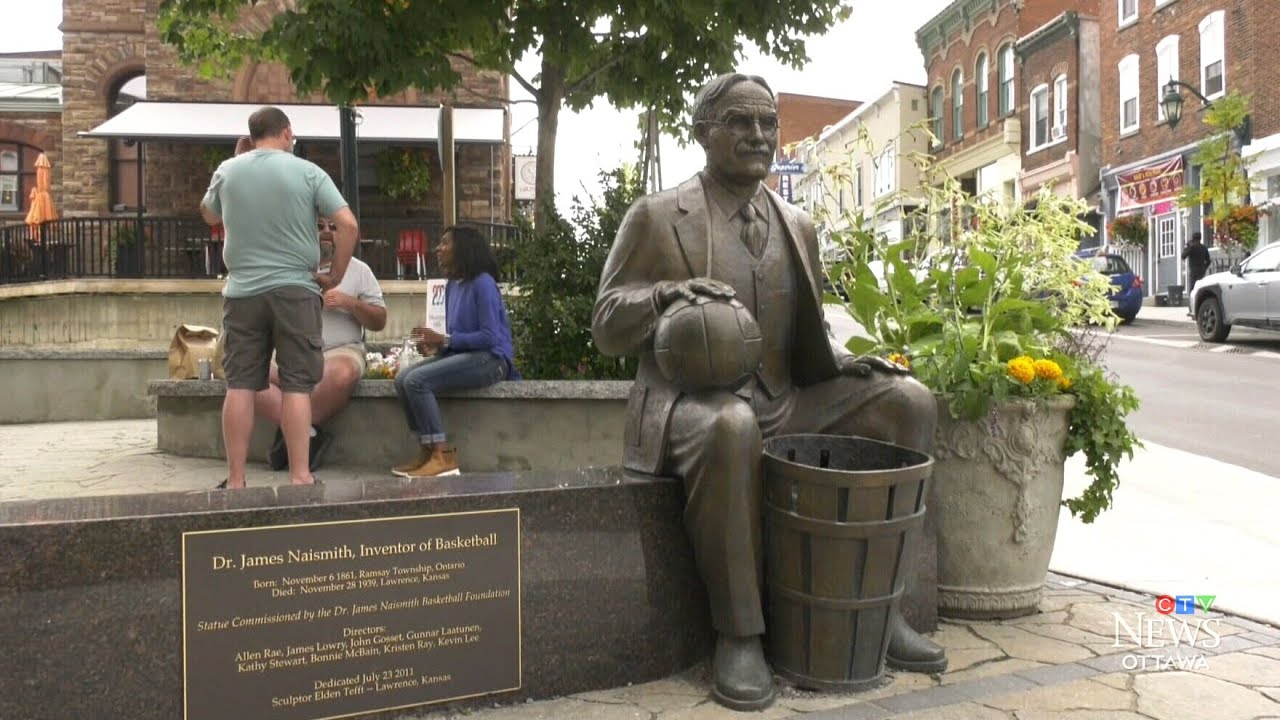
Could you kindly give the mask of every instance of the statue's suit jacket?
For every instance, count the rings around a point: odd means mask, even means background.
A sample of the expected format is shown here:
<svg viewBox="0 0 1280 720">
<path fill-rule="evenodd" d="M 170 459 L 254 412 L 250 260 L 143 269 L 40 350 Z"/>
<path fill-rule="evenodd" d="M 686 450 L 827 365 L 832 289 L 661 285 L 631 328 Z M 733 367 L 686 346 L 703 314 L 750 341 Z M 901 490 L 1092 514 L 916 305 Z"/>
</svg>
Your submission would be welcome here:
<svg viewBox="0 0 1280 720">
<path fill-rule="evenodd" d="M 632 470 L 653 474 L 662 471 L 670 416 L 681 391 L 665 379 L 656 364 L 652 343 L 654 328 L 660 312 L 655 296 L 655 283 L 706 277 L 717 243 L 740 242 L 736 237 L 712 238 L 707 200 L 700 176 L 696 175 L 676 188 L 640 198 L 625 215 L 603 271 L 593 314 L 592 334 L 599 350 L 609 356 L 638 356 L 640 368 L 628 402 L 623 465 Z M 793 264 L 799 274 L 794 339 L 792 347 L 792 380 L 798 386 L 807 386 L 838 375 L 837 350 L 832 347 L 822 312 L 822 282 L 816 230 L 807 216 L 766 188 L 767 195 L 782 220 L 783 232 L 792 250 Z"/>
</svg>

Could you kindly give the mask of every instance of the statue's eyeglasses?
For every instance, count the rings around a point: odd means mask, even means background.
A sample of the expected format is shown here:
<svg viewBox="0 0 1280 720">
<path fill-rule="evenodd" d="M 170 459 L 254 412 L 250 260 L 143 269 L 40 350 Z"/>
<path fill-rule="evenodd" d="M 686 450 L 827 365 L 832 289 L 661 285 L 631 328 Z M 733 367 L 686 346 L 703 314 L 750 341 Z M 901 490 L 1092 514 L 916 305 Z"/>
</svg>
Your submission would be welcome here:
<svg viewBox="0 0 1280 720">
<path fill-rule="evenodd" d="M 778 116 L 754 116 L 739 113 L 733 114 L 722 120 L 709 120 L 704 122 L 711 124 L 724 126 L 737 133 L 749 133 L 754 125 L 758 125 L 762 133 L 767 134 L 777 133 L 779 126 Z"/>
</svg>

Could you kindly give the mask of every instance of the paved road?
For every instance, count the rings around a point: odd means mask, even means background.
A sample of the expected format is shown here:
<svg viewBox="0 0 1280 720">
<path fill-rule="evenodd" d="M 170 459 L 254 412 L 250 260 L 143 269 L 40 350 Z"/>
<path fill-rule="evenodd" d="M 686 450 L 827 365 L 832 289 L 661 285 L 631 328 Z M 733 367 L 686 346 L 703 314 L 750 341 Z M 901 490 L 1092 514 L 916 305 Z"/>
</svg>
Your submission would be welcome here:
<svg viewBox="0 0 1280 720">
<path fill-rule="evenodd" d="M 1280 478 L 1280 453 L 1275 452 L 1276 429 L 1280 429 L 1280 334 L 1242 329 L 1233 330 L 1229 343 L 1220 345 L 1201 343 L 1194 329 L 1144 324 L 1140 321 L 1124 328 L 1111 338 L 1106 354 L 1107 366 L 1137 391 L 1142 405 L 1132 419 L 1139 437 Z"/>
</svg>

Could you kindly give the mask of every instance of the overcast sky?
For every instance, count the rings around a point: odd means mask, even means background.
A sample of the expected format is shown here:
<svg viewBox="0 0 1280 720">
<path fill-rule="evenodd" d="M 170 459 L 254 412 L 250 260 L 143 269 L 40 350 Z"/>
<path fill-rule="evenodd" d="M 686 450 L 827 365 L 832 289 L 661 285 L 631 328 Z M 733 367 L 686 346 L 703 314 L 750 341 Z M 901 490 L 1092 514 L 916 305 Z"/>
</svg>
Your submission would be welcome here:
<svg viewBox="0 0 1280 720">
<path fill-rule="evenodd" d="M 869 101 L 895 80 L 924 84 L 924 64 L 915 42 L 914 31 L 946 6 L 949 0 L 914 0 L 891 2 L 880 0 L 848 0 L 853 9 L 852 18 L 823 36 L 808 41 L 809 64 L 798 72 L 750 51 L 738 69 L 765 77 L 776 91 Z M 603 103 L 579 114 L 566 111 L 560 117 L 557 151 L 557 193 L 562 203 L 571 195 L 595 191 L 597 171 L 639 160 L 634 145 L 638 137 L 637 112 L 617 112 Z M 4 10 L 5 21 L 0 28 L 0 53 L 61 48 L 61 0 L 12 0 Z M 664 137 L 660 147 L 664 185 L 673 186 L 700 168 L 704 157 L 696 145 L 681 149 L 673 138 Z M 531 154 L 536 144 L 536 110 L 530 102 L 512 105 L 513 150 L 518 154 Z M 528 77 L 536 72 L 536 59 L 530 59 L 518 69 Z M 513 100 L 528 99 L 528 95 L 513 81 Z"/>
</svg>

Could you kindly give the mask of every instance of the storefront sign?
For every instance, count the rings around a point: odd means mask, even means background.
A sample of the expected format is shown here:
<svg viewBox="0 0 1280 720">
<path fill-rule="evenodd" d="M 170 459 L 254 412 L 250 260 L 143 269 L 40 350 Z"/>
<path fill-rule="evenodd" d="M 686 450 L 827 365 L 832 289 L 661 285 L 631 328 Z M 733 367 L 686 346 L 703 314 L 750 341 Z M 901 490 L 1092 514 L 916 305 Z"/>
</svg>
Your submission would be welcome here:
<svg viewBox="0 0 1280 720">
<path fill-rule="evenodd" d="M 1182 193 L 1184 170 L 1183 156 L 1179 155 L 1166 161 L 1117 175 L 1119 192 L 1118 208 L 1120 212 L 1150 205 L 1175 198 Z"/>
</svg>

